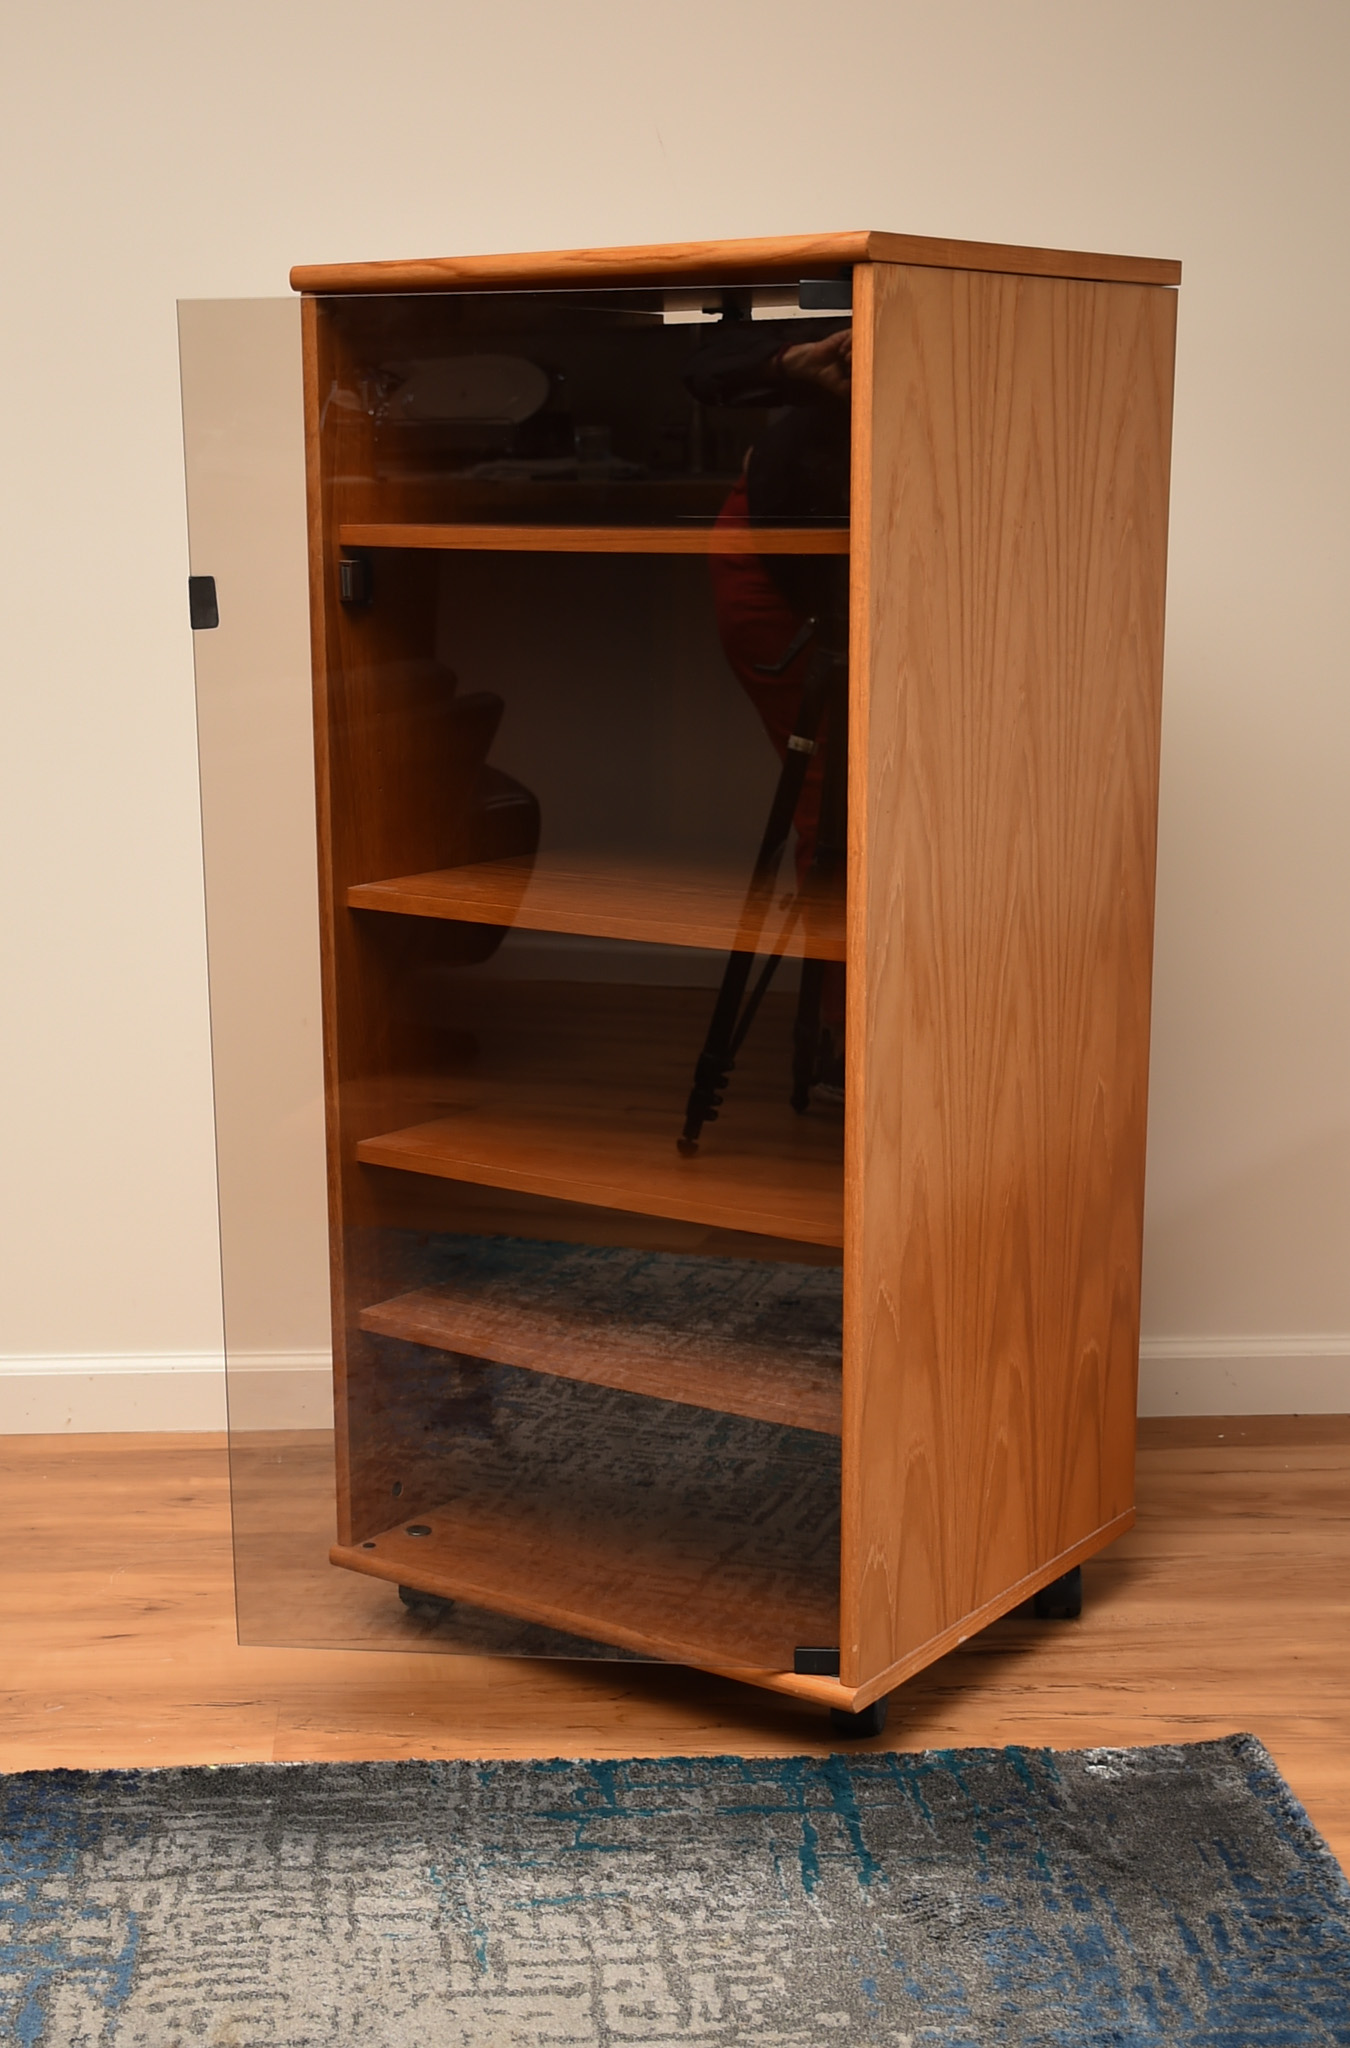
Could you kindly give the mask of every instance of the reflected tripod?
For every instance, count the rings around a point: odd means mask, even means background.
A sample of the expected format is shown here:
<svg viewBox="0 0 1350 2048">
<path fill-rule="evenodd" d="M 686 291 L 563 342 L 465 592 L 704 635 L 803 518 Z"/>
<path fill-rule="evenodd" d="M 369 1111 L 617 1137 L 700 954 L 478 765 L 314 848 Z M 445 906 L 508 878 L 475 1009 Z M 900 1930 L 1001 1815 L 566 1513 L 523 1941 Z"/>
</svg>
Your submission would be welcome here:
<svg viewBox="0 0 1350 2048">
<path fill-rule="evenodd" d="M 684 1156 L 696 1155 L 703 1125 L 717 1119 L 736 1059 L 809 896 L 827 892 L 842 867 L 846 850 L 847 690 L 847 620 L 808 618 L 777 663 L 756 665 L 758 674 L 782 675 L 814 641 L 801 698 L 745 900 L 735 946 L 729 955 L 702 1050 L 697 1060 L 678 1149 Z M 824 774 L 816 845 L 805 882 L 790 901 L 781 927 L 751 987 L 762 934 L 772 908 L 778 872 L 813 757 L 823 749 Z M 821 1011 L 826 961 L 803 957 L 794 1035 L 791 1105 L 799 1114 L 807 1111 L 821 1040 Z"/>
</svg>

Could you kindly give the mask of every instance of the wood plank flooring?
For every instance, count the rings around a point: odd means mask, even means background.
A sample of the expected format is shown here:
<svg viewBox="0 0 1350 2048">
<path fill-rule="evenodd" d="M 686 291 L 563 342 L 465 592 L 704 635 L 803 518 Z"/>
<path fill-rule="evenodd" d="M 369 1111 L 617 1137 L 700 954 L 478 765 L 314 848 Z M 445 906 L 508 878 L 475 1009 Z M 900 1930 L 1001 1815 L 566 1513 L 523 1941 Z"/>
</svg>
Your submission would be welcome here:
<svg viewBox="0 0 1350 2048">
<path fill-rule="evenodd" d="M 171 1435 L 0 1438 L 0 1640 L 0 1768 L 129 1766 L 262 1759 L 821 1751 L 832 1746 L 825 1718 L 780 1697 L 670 1667 L 249 1647 L 235 1643 L 226 1464 L 222 1439 Z M 1193 1740 L 1246 1728 L 1262 1739 L 1342 1861 L 1350 1864 L 1350 1418 L 1239 1418 L 1142 1424 L 1138 1527 L 1085 1570 L 1086 1610 L 1081 1624 L 1042 1624 L 1010 1617 L 946 1658 L 893 1697 L 886 1748 L 1013 1743 L 1084 1746 Z"/>
</svg>

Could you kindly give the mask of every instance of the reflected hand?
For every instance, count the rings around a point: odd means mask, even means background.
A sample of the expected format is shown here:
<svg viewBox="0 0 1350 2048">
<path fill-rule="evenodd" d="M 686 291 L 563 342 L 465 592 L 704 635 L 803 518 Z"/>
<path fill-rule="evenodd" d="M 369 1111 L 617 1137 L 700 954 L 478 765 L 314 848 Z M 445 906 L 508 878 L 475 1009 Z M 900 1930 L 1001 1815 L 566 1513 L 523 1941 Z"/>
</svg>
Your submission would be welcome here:
<svg viewBox="0 0 1350 2048">
<path fill-rule="evenodd" d="M 784 379 L 798 385 L 809 385 L 824 396 L 845 400 L 851 395 L 851 363 L 852 329 L 846 328 L 820 340 L 787 346 L 777 357 L 777 368 Z"/>
</svg>

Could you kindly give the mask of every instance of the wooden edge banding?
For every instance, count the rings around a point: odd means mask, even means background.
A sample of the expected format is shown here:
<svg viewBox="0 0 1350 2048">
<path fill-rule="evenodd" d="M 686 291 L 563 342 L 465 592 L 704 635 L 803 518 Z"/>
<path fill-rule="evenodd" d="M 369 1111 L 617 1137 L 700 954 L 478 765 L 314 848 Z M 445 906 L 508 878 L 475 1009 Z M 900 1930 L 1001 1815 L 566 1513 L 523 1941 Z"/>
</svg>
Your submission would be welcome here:
<svg viewBox="0 0 1350 2048">
<path fill-rule="evenodd" d="M 737 275 L 749 281 L 799 275 L 813 267 L 836 268 L 870 260 L 1173 287 L 1181 281 L 1181 264 L 1174 260 L 1012 246 L 859 230 L 818 235 L 540 252 L 294 266 L 290 273 L 291 289 L 310 294 L 447 292 L 458 289 L 660 282 L 696 276 Z"/>
<path fill-rule="evenodd" d="M 797 1698 L 813 1704 L 853 1712 L 862 1696 L 837 1680 L 826 1677 L 801 1675 L 790 1672 L 768 1672 L 729 1666 L 708 1664 L 700 1667 L 719 1677 Z"/>
<path fill-rule="evenodd" d="M 988 1601 L 875 1676 L 860 1684 L 850 1696 L 854 1710 L 861 1709 L 954 1649 L 1031 1596 L 1126 1533 L 1134 1524 L 1137 1512 L 1131 1507 Z"/>
<path fill-rule="evenodd" d="M 849 601 L 849 727 L 847 811 L 844 1154 L 841 1529 L 840 1643 L 858 1641 L 858 1607 L 865 1549 L 859 1537 L 859 1511 L 865 1455 L 863 1437 L 867 1368 L 864 1187 L 868 1153 L 868 1064 L 879 1051 L 868 1035 L 868 1004 L 873 964 L 869 942 L 870 704 L 873 639 L 873 420 L 874 309 L 878 273 L 870 268 L 858 274 L 854 286 L 852 427 L 850 481 L 852 537 Z"/>
<path fill-rule="evenodd" d="M 749 278 L 782 276 L 800 272 L 803 266 L 839 267 L 868 259 L 871 236 L 864 230 L 819 235 L 648 245 L 303 266 L 293 267 L 289 279 L 293 290 L 312 293 L 446 291 L 458 288 L 525 284 L 558 286 L 591 282 L 614 284 L 674 279 L 732 268 Z"/>
<path fill-rule="evenodd" d="M 1182 266 L 1179 260 L 961 241 L 873 232 L 868 237 L 870 260 L 927 267 L 1101 282 L 1118 282 L 1170 287 L 1180 285 Z"/>
<path fill-rule="evenodd" d="M 321 1007 L 325 1021 L 336 1015 L 337 981 L 332 936 L 337 917 L 330 853 L 333 832 L 330 727 L 327 709 L 331 656 L 327 613 L 332 572 L 326 537 L 321 439 L 326 366 L 323 310 L 309 300 L 301 305 L 302 366 L 306 475 L 306 504 L 311 660 L 311 684 Z M 345 1240 L 340 1155 L 341 1114 L 333 1045 L 325 1023 L 323 1052 L 326 1196 L 328 1229 L 330 1323 L 333 1345 L 336 1499 L 339 1535 L 350 1534 L 351 1452 L 346 1405 L 345 1310 L 341 1265 Z"/>
</svg>

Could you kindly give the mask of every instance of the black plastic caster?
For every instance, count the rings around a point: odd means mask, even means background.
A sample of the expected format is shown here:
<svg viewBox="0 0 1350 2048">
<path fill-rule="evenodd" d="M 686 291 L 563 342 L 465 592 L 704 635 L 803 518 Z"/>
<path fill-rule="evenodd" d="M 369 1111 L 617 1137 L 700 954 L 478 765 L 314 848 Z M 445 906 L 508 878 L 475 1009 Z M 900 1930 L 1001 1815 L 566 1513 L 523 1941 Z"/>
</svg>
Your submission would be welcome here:
<svg viewBox="0 0 1350 2048">
<path fill-rule="evenodd" d="M 405 1607 L 418 1619 L 436 1621 L 450 1612 L 454 1603 L 450 1601 L 412 1587 L 401 1585 L 397 1588 L 399 1597 Z"/>
<path fill-rule="evenodd" d="M 1038 1591 L 1033 1598 L 1033 1610 L 1036 1618 L 1046 1620 L 1063 1620 L 1080 1618 L 1082 1611 L 1082 1572 L 1081 1566 L 1073 1568 Z"/>
<path fill-rule="evenodd" d="M 830 1708 L 831 1727 L 838 1734 L 857 1739 L 879 1736 L 885 1729 L 888 1713 L 889 1696 L 883 1695 L 866 1707 L 856 1712 L 840 1708 Z"/>
</svg>

